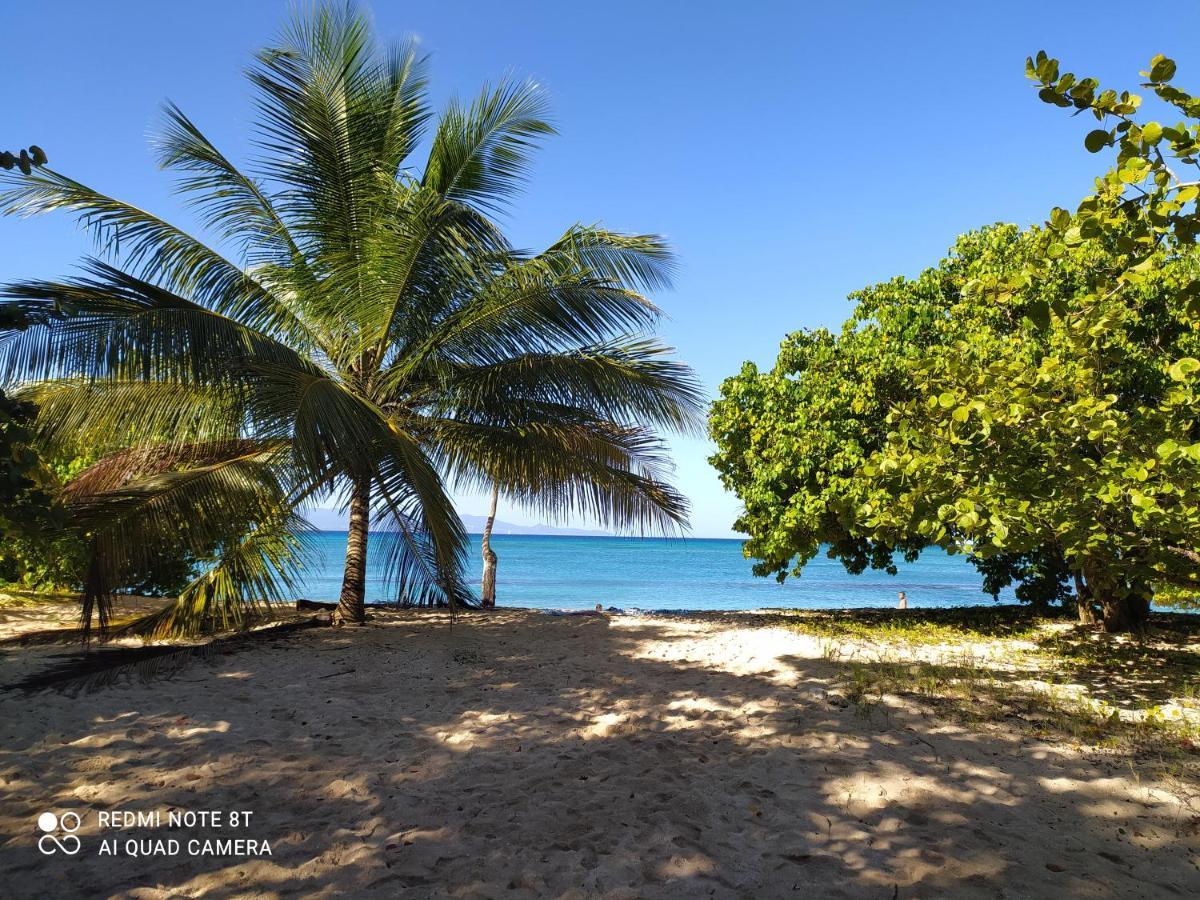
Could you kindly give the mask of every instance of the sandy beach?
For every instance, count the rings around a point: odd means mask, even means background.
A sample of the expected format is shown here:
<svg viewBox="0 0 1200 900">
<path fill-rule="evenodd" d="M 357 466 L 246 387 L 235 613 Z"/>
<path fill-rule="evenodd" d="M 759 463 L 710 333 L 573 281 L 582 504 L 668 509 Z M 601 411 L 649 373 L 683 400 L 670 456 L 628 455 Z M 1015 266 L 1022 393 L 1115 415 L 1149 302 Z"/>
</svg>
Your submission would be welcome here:
<svg viewBox="0 0 1200 900">
<path fill-rule="evenodd" d="M 1093 755 L 998 729 L 973 732 L 898 698 L 885 698 L 886 709 L 865 717 L 830 691 L 839 670 L 817 639 L 775 628 L 746 627 L 746 617 L 551 617 L 525 611 L 459 616 L 378 612 L 364 629 L 312 629 L 192 664 L 170 680 L 124 683 L 74 698 L 50 692 L 0 695 L 2 815 L 1 879 L 11 897 L 776 897 L 1188 897 L 1200 892 L 1200 808 L 1179 782 L 1142 779 L 1126 759 Z M 169 811 L 251 811 L 243 828 L 99 827 L 100 811 L 160 812 L 165 823 Z M 37 818 L 45 810 L 79 812 L 82 851 L 73 857 L 39 854 Z M 187 854 L 187 841 L 216 837 L 270 842 L 270 856 L 228 857 Z M 99 855 L 101 840 L 182 840 L 177 855 Z M 4 684 L 45 663 L 51 648 L 4 653 Z"/>
</svg>

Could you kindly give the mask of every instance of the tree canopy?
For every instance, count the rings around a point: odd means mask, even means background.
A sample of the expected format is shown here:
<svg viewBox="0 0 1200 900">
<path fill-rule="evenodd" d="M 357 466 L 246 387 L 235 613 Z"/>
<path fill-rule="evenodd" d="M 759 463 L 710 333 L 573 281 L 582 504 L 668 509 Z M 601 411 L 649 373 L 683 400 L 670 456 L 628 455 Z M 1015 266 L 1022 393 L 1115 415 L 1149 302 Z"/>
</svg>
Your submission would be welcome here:
<svg viewBox="0 0 1200 900">
<path fill-rule="evenodd" d="M 50 528 L 57 524 L 53 512 L 53 491 L 52 480 L 32 444 L 34 436 L 32 426 L 36 411 L 32 404 L 9 397 L 0 389 L 0 544 L 7 545 Z"/>
<path fill-rule="evenodd" d="M 897 554 L 910 559 L 930 545 L 973 554 L 994 589 L 1015 578 L 1027 598 L 1066 597 L 1072 581 L 1084 607 L 1097 604 L 1109 629 L 1131 628 L 1145 616 L 1151 599 L 1200 592 L 1200 324 L 1196 200 L 1200 188 L 1179 178 L 1170 165 L 1196 165 L 1200 126 L 1134 122 L 1138 99 L 1059 72 L 1057 63 L 1040 53 L 1027 67 L 1047 102 L 1091 111 L 1112 129 L 1086 136 L 1088 150 L 1119 146 L 1117 162 L 1074 213 L 1056 208 L 1045 224 L 1025 230 L 999 225 L 961 237 L 945 261 L 914 279 L 896 279 L 852 295 L 858 306 L 840 334 L 799 332 L 786 339 L 774 369 L 760 374 L 752 364 L 724 384 L 709 423 L 719 449 L 712 462 L 746 506 L 737 526 L 751 536 L 745 547 L 760 574 L 798 572 L 823 544 L 852 571 L 891 566 Z M 1192 119 L 1200 118 L 1200 103 L 1168 84 L 1175 65 L 1157 58 L 1146 75 L 1149 87 Z"/>
</svg>

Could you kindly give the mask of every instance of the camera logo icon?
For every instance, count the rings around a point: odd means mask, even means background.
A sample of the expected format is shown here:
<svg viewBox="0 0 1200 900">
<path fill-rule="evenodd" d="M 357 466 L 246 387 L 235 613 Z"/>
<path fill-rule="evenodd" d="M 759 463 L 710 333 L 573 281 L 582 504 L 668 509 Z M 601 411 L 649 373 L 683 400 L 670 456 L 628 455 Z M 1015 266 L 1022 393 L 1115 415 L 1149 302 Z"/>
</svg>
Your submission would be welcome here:
<svg viewBox="0 0 1200 900">
<path fill-rule="evenodd" d="M 48 811 L 38 815 L 37 826 L 43 833 L 38 842 L 39 851 L 45 855 L 52 855 L 60 852 L 71 857 L 81 850 L 81 841 L 75 833 L 81 825 L 81 817 L 71 810 L 58 815 Z"/>
</svg>

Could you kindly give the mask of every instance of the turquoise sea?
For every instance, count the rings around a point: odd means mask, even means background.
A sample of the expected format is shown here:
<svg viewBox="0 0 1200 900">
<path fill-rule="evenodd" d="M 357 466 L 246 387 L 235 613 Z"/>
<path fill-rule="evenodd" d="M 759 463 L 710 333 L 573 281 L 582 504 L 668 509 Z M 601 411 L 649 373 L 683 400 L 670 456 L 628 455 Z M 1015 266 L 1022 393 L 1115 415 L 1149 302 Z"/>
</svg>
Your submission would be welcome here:
<svg viewBox="0 0 1200 900">
<path fill-rule="evenodd" d="M 942 607 L 991 603 L 991 596 L 980 591 L 981 577 L 964 556 L 951 556 L 939 550 L 927 551 L 915 564 L 901 564 L 898 576 L 869 571 L 857 576 L 846 573 L 839 562 L 820 556 L 809 563 L 800 579 L 790 578 L 783 584 L 751 575 L 751 561 L 743 559 L 740 540 L 504 535 L 492 537 L 498 559 L 498 605 L 545 608 L 586 608 L 601 605 L 645 609 L 750 609 L 764 607 L 895 607 L 899 590 L 907 591 L 910 607 Z M 320 532 L 316 539 L 317 554 L 298 595 L 315 600 L 335 600 L 340 589 L 345 532 Z M 368 546 L 368 601 L 392 601 L 380 567 L 384 550 L 374 538 Z M 481 570 L 478 535 L 472 535 L 471 582 L 478 587 Z M 1000 600 L 1015 602 L 1011 593 Z"/>
</svg>

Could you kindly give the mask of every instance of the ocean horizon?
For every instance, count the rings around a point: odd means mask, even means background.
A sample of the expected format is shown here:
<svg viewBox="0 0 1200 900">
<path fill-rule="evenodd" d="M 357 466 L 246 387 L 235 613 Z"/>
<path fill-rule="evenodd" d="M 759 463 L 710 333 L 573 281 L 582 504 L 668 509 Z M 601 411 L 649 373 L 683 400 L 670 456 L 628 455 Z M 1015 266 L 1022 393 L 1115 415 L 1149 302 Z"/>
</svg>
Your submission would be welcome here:
<svg viewBox="0 0 1200 900">
<path fill-rule="evenodd" d="M 800 578 L 790 577 L 782 584 L 751 574 L 753 561 L 743 558 L 741 539 L 552 535 L 493 535 L 492 544 L 498 556 L 497 602 L 499 606 L 574 609 L 602 606 L 654 610 L 740 610 L 762 608 L 811 608 L 896 607 L 898 591 L 906 591 L 910 608 L 956 607 L 994 602 L 981 588 L 982 578 L 964 555 L 952 555 L 933 547 L 912 563 L 899 562 L 897 576 L 869 570 L 859 575 L 848 574 L 839 562 L 821 555 L 809 562 Z M 334 601 L 340 589 L 346 541 L 345 531 L 319 531 L 313 539 L 313 557 L 295 596 L 311 600 Z M 366 600 L 370 602 L 393 602 L 381 563 L 386 537 L 376 534 L 369 538 Z M 482 570 L 480 534 L 472 534 L 468 573 L 471 587 L 478 592 Z M 1017 602 L 1011 590 L 1001 593 L 1000 602 Z"/>
</svg>

